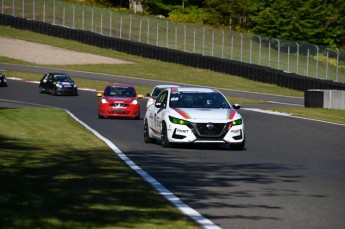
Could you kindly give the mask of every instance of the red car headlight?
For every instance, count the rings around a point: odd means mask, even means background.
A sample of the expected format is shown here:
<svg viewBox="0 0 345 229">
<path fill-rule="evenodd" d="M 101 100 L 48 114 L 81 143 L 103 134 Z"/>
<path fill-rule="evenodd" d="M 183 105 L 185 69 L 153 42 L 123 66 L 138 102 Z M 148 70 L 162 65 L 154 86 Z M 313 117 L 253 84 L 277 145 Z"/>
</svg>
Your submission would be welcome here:
<svg viewBox="0 0 345 229">
<path fill-rule="evenodd" d="M 102 100 L 101 98 L 101 103 L 103 104 L 107 104 L 109 102 L 107 100 L 103 98 Z"/>
</svg>

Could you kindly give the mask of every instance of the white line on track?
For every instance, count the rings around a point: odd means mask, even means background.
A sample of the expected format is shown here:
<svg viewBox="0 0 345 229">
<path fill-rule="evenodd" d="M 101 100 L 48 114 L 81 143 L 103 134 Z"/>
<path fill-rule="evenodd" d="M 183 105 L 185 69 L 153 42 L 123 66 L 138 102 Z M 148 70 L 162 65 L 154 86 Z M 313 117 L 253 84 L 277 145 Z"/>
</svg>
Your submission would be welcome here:
<svg viewBox="0 0 345 229">
<path fill-rule="evenodd" d="M 299 106 L 303 107 L 305 105 L 291 103 L 287 103 L 272 101 L 268 101 L 269 103 L 280 104 L 288 105 L 295 106 Z"/>
<path fill-rule="evenodd" d="M 97 137 L 108 145 L 125 163 L 139 175 L 147 182 L 158 192 L 166 199 L 185 215 L 194 221 L 202 227 L 208 229 L 220 229 L 220 227 L 216 225 L 211 221 L 203 216 L 198 212 L 192 208 L 187 205 L 155 179 L 143 170 L 138 166 L 131 160 L 115 145 L 109 140 L 93 129 L 85 123 L 78 118 L 72 113 L 69 110 L 61 108 L 49 106 L 33 103 L 29 103 L 11 100 L 0 99 L 0 101 L 18 103 L 46 107 L 50 108 L 63 109 L 74 119 L 85 128 L 91 132 Z"/>
</svg>

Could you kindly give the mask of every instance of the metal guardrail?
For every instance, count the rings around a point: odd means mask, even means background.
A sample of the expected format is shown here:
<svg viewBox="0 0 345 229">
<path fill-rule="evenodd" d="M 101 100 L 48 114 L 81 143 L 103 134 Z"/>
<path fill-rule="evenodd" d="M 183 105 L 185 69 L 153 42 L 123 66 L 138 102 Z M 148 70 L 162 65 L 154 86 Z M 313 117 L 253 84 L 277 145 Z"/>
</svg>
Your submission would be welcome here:
<svg viewBox="0 0 345 229">
<path fill-rule="evenodd" d="M 156 18 L 129 14 L 100 8 L 94 8 L 58 1 L 30 0 L 1 0 L 1 13 L 62 26 L 85 31 L 89 31 L 103 35 L 181 51 L 243 62 L 278 69 L 290 73 L 295 73 L 299 75 L 338 82 L 345 82 L 345 50 L 317 45 L 265 37 L 244 33 L 240 33 L 229 30 L 222 30 L 191 24 L 176 23 Z"/>
</svg>

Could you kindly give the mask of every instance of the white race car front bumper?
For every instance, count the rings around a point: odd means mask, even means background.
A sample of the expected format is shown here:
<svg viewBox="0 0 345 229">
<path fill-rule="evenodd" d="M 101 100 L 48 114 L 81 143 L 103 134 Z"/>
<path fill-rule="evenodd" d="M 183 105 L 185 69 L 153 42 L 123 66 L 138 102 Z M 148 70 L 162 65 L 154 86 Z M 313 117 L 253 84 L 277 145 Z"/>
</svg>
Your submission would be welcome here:
<svg viewBox="0 0 345 229">
<path fill-rule="evenodd" d="M 190 123 L 187 125 L 181 125 L 177 124 L 169 123 L 167 127 L 167 133 L 169 142 L 174 143 L 227 143 L 239 143 L 243 142 L 244 138 L 244 128 L 243 124 L 234 126 L 231 126 L 230 123 Z"/>
</svg>

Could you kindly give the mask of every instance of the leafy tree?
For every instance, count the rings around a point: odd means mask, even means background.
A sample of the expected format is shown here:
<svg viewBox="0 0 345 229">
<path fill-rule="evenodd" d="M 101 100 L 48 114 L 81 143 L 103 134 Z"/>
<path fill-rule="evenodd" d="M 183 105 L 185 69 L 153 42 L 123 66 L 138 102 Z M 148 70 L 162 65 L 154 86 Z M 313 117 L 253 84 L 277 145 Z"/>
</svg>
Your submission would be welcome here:
<svg viewBox="0 0 345 229">
<path fill-rule="evenodd" d="M 296 0 L 290 1 L 278 0 L 269 7 L 265 8 L 255 16 L 251 16 L 251 19 L 254 23 L 252 31 L 253 33 L 269 37 L 273 37 L 282 39 L 298 41 L 306 41 L 311 43 L 320 44 L 336 47 L 337 45 L 344 46 L 345 42 L 345 2 L 341 0 L 326 1 L 322 0 L 314 0 L 302 1 Z"/>
<path fill-rule="evenodd" d="M 250 32 L 261 36 L 297 41 L 306 41 L 311 43 L 327 45 L 333 47 L 345 47 L 345 0 L 142 0 L 142 4 L 145 12 L 154 15 L 163 15 L 174 21 L 190 23 L 200 23 L 218 27 L 227 27 L 233 30 Z M 86 0 L 88 4 L 109 7 L 118 7 L 127 8 L 129 5 L 129 0 Z"/>
<path fill-rule="evenodd" d="M 194 7 L 181 8 L 177 8 L 170 12 L 168 18 L 173 21 L 187 23 L 192 23 L 205 24 L 205 21 L 207 21 L 207 13 L 201 8 L 200 8 L 193 6 Z"/>
</svg>

